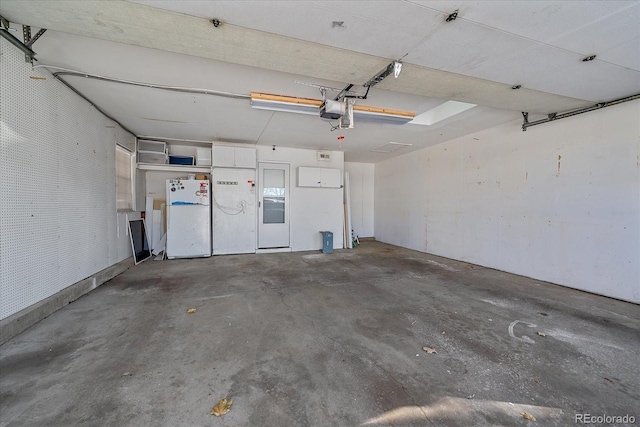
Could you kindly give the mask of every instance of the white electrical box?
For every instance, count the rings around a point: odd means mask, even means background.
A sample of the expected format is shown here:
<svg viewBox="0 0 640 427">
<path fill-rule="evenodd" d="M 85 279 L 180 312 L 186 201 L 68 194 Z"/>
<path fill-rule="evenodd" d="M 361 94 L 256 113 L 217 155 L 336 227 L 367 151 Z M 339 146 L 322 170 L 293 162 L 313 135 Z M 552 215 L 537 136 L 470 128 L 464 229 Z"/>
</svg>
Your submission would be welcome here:
<svg viewBox="0 0 640 427">
<path fill-rule="evenodd" d="M 212 163 L 214 167 L 230 167 L 256 169 L 256 152 L 255 148 L 248 148 L 225 146 L 213 146 L 213 161 Z"/>
<path fill-rule="evenodd" d="M 334 188 L 341 188 L 341 169 L 308 167 L 298 167 L 298 187 Z"/>
</svg>

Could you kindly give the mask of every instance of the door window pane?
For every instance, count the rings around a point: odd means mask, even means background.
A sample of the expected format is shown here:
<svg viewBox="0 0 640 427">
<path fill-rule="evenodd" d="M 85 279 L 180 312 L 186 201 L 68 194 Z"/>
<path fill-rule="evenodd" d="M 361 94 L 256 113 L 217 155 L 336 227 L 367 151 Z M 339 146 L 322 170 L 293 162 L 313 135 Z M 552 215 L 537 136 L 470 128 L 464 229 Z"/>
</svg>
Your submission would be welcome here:
<svg viewBox="0 0 640 427">
<path fill-rule="evenodd" d="M 285 223 L 285 171 L 280 169 L 264 169 L 263 174 L 263 224 Z"/>
</svg>

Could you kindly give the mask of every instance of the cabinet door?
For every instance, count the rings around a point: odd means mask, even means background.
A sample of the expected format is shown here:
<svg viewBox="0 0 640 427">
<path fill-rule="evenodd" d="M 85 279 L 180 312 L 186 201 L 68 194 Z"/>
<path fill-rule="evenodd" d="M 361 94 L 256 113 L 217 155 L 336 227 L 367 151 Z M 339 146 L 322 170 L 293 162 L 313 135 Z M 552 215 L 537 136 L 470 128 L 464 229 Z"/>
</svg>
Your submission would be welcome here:
<svg viewBox="0 0 640 427">
<path fill-rule="evenodd" d="M 321 186 L 325 188 L 340 188 L 341 182 L 341 173 L 340 169 L 336 169 L 322 168 L 320 170 L 321 182 Z"/>
<path fill-rule="evenodd" d="M 320 168 L 306 167 L 298 167 L 298 187 L 321 187 L 321 177 Z"/>
<path fill-rule="evenodd" d="M 240 168 L 245 168 L 256 169 L 256 150 L 253 148 L 235 148 L 235 159 L 234 166 Z"/>
<path fill-rule="evenodd" d="M 213 167 L 234 167 L 234 147 L 220 146 L 213 146 Z"/>
</svg>

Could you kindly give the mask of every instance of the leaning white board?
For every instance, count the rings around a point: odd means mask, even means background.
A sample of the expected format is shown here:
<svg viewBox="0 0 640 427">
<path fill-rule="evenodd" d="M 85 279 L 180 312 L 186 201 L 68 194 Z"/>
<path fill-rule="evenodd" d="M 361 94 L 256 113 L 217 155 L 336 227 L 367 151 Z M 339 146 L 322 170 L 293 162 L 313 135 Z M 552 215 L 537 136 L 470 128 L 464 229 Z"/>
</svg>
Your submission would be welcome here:
<svg viewBox="0 0 640 427">
<path fill-rule="evenodd" d="M 346 239 L 347 237 L 346 246 L 348 248 L 352 248 L 352 225 L 351 220 L 350 197 L 350 189 L 349 172 L 345 172 L 344 183 L 346 211 L 346 222 L 347 228 Z"/>
</svg>

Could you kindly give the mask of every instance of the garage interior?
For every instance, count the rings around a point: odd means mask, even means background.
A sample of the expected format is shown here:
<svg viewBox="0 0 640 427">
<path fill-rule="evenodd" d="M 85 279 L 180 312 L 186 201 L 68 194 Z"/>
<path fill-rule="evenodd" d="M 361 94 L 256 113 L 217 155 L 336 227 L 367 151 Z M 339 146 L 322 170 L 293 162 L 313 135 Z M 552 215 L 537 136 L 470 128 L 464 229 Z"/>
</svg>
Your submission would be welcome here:
<svg viewBox="0 0 640 427">
<path fill-rule="evenodd" d="M 49 425 L 569 425 L 602 416 L 602 424 L 637 425 L 640 389 L 640 2 L 316 1 L 3 1 L 0 5 L 0 132 L 0 426 Z M 192 203 L 207 214 L 204 223 L 175 222 Z M 194 185 L 202 202 L 173 201 L 176 194 Z M 141 250 L 130 239 L 142 222 L 149 237 Z M 218 404 L 225 396 L 234 404 L 220 417 Z M 193 252 L 195 228 L 205 252 Z"/>
</svg>

